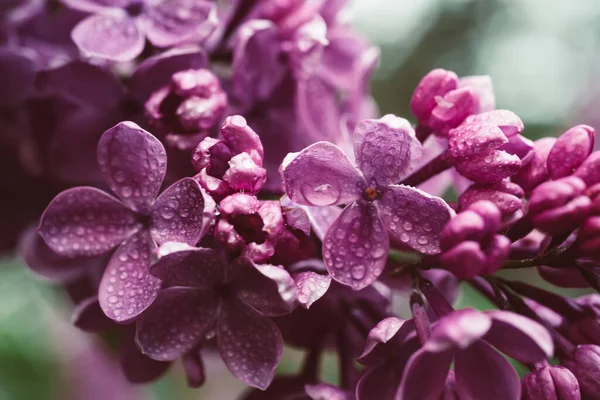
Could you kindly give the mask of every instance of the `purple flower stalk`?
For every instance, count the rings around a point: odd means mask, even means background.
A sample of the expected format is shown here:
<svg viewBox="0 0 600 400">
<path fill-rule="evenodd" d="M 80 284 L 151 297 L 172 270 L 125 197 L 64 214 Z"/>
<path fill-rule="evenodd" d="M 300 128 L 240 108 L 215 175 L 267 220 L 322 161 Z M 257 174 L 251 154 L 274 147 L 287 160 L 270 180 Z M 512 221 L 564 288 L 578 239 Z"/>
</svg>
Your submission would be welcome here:
<svg viewBox="0 0 600 400">
<path fill-rule="evenodd" d="M 390 239 L 426 254 L 439 253 L 439 234 L 453 212 L 442 199 L 431 196 L 415 188 L 396 184 L 412 170 L 421 153 L 421 146 L 407 121 L 389 114 L 378 120 L 365 120 L 360 122 L 354 132 L 353 141 L 356 164 L 355 166 L 339 147 L 327 142 L 318 142 L 298 153 L 289 154 L 282 163 L 281 172 L 286 193 L 292 201 L 305 206 L 327 206 L 347 204 L 343 212 L 330 227 L 323 241 L 323 260 L 333 278 L 358 290 L 370 285 L 381 273 L 386 262 Z"/>
</svg>

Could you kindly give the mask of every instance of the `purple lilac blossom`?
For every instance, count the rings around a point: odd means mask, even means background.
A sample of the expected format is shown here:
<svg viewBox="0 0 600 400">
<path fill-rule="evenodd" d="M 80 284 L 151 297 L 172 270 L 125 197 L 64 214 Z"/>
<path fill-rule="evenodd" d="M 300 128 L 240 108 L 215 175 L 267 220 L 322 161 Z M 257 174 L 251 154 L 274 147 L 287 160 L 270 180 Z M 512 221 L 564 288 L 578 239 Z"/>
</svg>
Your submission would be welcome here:
<svg viewBox="0 0 600 400">
<path fill-rule="evenodd" d="M 105 132 L 98 143 L 98 163 L 108 185 L 118 198 L 92 187 L 76 187 L 60 193 L 49 205 L 41 218 L 39 232 L 51 249 L 61 256 L 68 257 L 100 255 L 116 248 L 104 274 L 99 290 L 99 300 L 103 310 L 110 318 L 121 322 L 130 320 L 147 308 L 154 299 L 159 288 L 159 281 L 150 275 L 148 270 L 151 260 L 151 253 L 156 245 L 172 240 L 195 244 L 199 241 L 202 225 L 203 198 L 198 184 L 190 178 L 185 178 L 172 185 L 156 198 L 166 171 L 166 156 L 164 147 L 155 137 L 131 122 L 123 122 Z"/>
<path fill-rule="evenodd" d="M 159 250 L 160 260 L 151 267 L 151 273 L 162 281 L 162 287 L 155 301 L 141 316 L 137 323 L 137 342 L 144 353 L 157 360 L 173 360 L 193 349 L 214 331 L 217 338 L 217 344 L 224 361 L 234 376 L 252 386 L 265 389 L 273 379 L 274 371 L 282 356 L 283 344 L 280 331 L 268 317 L 289 313 L 296 302 L 296 286 L 290 275 L 280 266 L 254 264 L 246 258 L 238 258 L 228 265 L 217 251 L 211 249 L 195 248 L 175 243 L 166 243 Z"/>
<path fill-rule="evenodd" d="M 431 196 L 412 187 L 394 184 L 410 173 L 421 152 L 420 144 L 414 136 L 414 132 L 406 120 L 390 115 L 379 120 L 365 120 L 360 122 L 354 132 L 353 142 L 357 166 L 353 165 L 340 148 L 328 142 L 318 142 L 299 153 L 289 154 L 282 163 L 281 171 L 286 193 L 293 202 L 308 206 L 327 206 L 347 204 L 346 208 L 329 229 L 323 240 L 323 260 L 333 278 L 358 290 L 372 283 L 381 273 L 386 262 L 390 239 L 427 254 L 439 253 L 439 233 L 453 212 L 442 199 Z"/>
<path fill-rule="evenodd" d="M 142 0 L 112 0 L 108 1 L 90 0 L 62 0 L 68 7 L 92 14 L 76 25 L 71 34 L 73 41 L 84 54 L 113 61 L 128 61 L 138 57 L 144 48 L 146 38 L 157 47 L 168 47 L 187 42 L 202 41 L 210 35 L 217 23 L 214 5 L 210 1 L 186 0 L 168 0 L 157 2 Z"/>
</svg>

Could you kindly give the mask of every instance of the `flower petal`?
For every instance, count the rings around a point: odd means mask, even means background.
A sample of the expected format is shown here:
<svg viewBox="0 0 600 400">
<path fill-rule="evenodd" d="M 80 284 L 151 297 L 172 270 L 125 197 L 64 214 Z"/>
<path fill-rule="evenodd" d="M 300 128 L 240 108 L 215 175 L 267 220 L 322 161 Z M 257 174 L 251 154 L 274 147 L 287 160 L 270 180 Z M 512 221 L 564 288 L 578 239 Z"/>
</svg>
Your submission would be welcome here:
<svg viewBox="0 0 600 400">
<path fill-rule="evenodd" d="M 201 69 L 206 67 L 208 63 L 207 56 L 203 49 L 198 47 L 187 47 L 183 48 L 175 48 L 152 57 L 148 58 L 139 65 L 129 80 L 129 88 L 135 98 L 142 103 L 145 103 L 153 92 L 162 87 L 169 84 L 172 76 L 175 72 L 191 69 Z"/>
<path fill-rule="evenodd" d="M 121 368 L 128 381 L 132 383 L 146 383 L 154 381 L 165 373 L 172 364 L 169 362 L 163 362 L 154 360 L 143 354 L 140 351 L 134 342 L 134 329 L 128 329 L 121 352 Z"/>
<path fill-rule="evenodd" d="M 323 241 L 323 260 L 333 279 L 351 287 L 355 290 L 359 290 L 369 285 L 379 277 L 385 265 L 389 248 L 389 238 L 375 205 L 360 201 L 348 205 L 329 229 Z"/>
<path fill-rule="evenodd" d="M 56 253 L 49 247 L 34 228 L 25 230 L 20 239 L 19 246 L 19 252 L 30 269 L 36 274 L 52 281 L 67 282 L 82 276 L 94 268 L 100 267 L 104 267 L 106 264 L 104 257 L 83 258 L 79 257 L 75 258 L 67 258 Z"/>
<path fill-rule="evenodd" d="M 72 322 L 74 326 L 84 331 L 91 332 L 101 332 L 115 327 L 114 321 L 108 318 L 103 312 L 99 304 L 97 295 L 82 300 L 76 307 L 73 312 L 72 318 Z"/>
<path fill-rule="evenodd" d="M 151 43 L 158 47 L 168 47 L 188 41 L 200 42 L 207 38 L 213 31 L 217 25 L 216 10 L 216 6 L 211 1 L 193 0 L 168 0 L 160 3 L 153 7 L 148 7 L 142 18 L 145 33 Z"/>
<path fill-rule="evenodd" d="M 178 358 L 195 347 L 214 326 L 218 310 L 218 298 L 215 292 L 211 290 L 201 290 L 193 288 L 185 288 L 175 287 L 161 291 L 152 304 L 138 319 L 136 325 L 136 342 L 144 354 L 157 361 L 170 361 Z"/>
<path fill-rule="evenodd" d="M 278 316 L 291 312 L 296 303 L 297 295 L 296 283 L 285 269 L 280 266 L 255 264 L 245 257 L 239 257 L 231 263 L 231 268 L 228 274 L 228 279 L 231 283 L 232 289 L 243 302 L 261 314 L 271 316 Z"/>
<path fill-rule="evenodd" d="M 287 69 L 285 63 L 282 63 L 280 58 L 282 51 L 280 43 L 279 30 L 273 22 L 263 19 L 253 19 L 241 25 L 237 31 L 234 45 L 233 62 L 232 89 L 236 96 L 246 102 L 250 102 L 254 100 L 267 100 L 285 76 Z"/>
<path fill-rule="evenodd" d="M 72 39 L 80 50 L 88 56 L 107 59 L 112 61 L 123 62 L 132 60 L 138 56 L 143 50 L 145 43 L 145 38 L 136 25 L 135 20 L 125 15 L 94 14 L 86 18 L 76 25 L 71 34 Z"/>
<path fill-rule="evenodd" d="M 428 194 L 416 188 L 400 185 L 390 185 L 384 191 L 379 204 L 380 214 L 392 240 L 398 241 L 416 250 L 426 254 L 435 254 L 440 252 L 439 238 L 442 230 L 453 215 L 453 211 L 443 199 Z"/>
<path fill-rule="evenodd" d="M 323 206 L 345 204 L 359 198 L 361 192 L 359 186 L 364 180 L 361 173 L 353 166 L 348 158 L 339 147 L 331 143 L 325 142 L 318 142 L 297 153 L 291 153 L 287 155 L 282 164 L 280 169 L 286 193 L 292 201 L 302 205 L 315 206 Z"/>
<path fill-rule="evenodd" d="M 455 163 L 455 167 L 459 174 L 478 183 L 493 183 L 498 182 L 519 172 L 522 164 L 518 156 L 514 155 L 502 150 L 492 150 L 489 154 L 481 156 L 476 156 L 459 160 Z"/>
<path fill-rule="evenodd" d="M 148 213 L 158 193 L 166 172 L 166 152 L 161 142 L 151 134 L 132 122 L 126 121 L 118 124 L 104 133 L 98 144 L 97 157 L 99 166 L 111 190 L 130 208 L 141 213 Z"/>
<path fill-rule="evenodd" d="M 548 331 L 540 324 L 530 319 L 515 313 L 499 310 L 492 310 L 485 313 L 492 318 L 492 326 L 484 337 L 485 340 L 502 352 L 520 361 L 531 364 L 544 360 L 553 355 L 553 341 Z"/>
<path fill-rule="evenodd" d="M 444 384 L 453 358 L 454 352 L 450 350 L 439 352 L 431 352 L 422 348 L 412 355 L 407 364 L 396 397 L 397 399 L 408 400 L 438 400 L 444 388 Z"/>
<path fill-rule="evenodd" d="M 224 362 L 235 377 L 248 385 L 264 390 L 268 387 L 274 376 L 275 370 L 283 355 L 283 341 L 280 331 L 271 319 L 260 315 L 239 300 L 231 299 L 231 301 L 223 303 L 220 316 L 217 325 L 217 344 Z"/>
<path fill-rule="evenodd" d="M 378 120 L 369 119 L 359 122 L 354 131 L 353 138 L 356 161 L 360 169 L 368 180 L 374 179 L 378 185 L 386 185 L 399 182 L 403 178 L 410 174 L 421 158 L 422 154 L 422 147 L 420 142 L 416 139 L 414 130 L 406 119 L 400 118 L 389 114 Z"/>
<path fill-rule="evenodd" d="M 448 148 L 451 155 L 456 158 L 462 159 L 474 156 L 482 156 L 487 155 L 491 151 L 499 147 L 508 142 L 508 139 L 498 126 L 494 124 L 484 122 L 482 123 L 470 123 L 464 124 L 450 131 L 448 135 Z"/>
<path fill-rule="evenodd" d="M 169 241 L 174 241 L 194 245 L 201 239 L 203 219 L 204 203 L 204 198 L 202 194 L 200 185 L 193 178 L 183 178 L 172 185 L 163 192 L 156 200 L 152 208 L 152 222 L 150 230 L 152 237 L 159 245 Z"/>
<path fill-rule="evenodd" d="M 116 199 L 102 191 L 91 187 L 76 187 L 65 191 L 57 195 L 50 203 L 42 215 L 38 230 L 43 239 L 50 248 L 59 255 L 67 257 L 100 255 L 107 252 L 138 230 L 141 226 L 135 219 L 135 215 Z"/>
<path fill-rule="evenodd" d="M 120 323 L 129 321 L 134 318 L 147 308 L 155 298 L 160 287 L 160 281 L 149 273 L 149 268 L 151 261 L 151 255 L 154 245 L 147 231 L 141 231 L 129 238 L 116 250 L 108 264 L 98 290 L 98 294 L 100 305 L 107 316 Z"/>
<path fill-rule="evenodd" d="M 393 399 L 398 387 L 398 383 L 401 381 L 404 370 L 404 365 L 398 365 L 391 360 L 371 368 L 367 369 L 363 375 L 361 376 L 356 388 L 356 396 L 357 400 L 370 400 L 372 399 L 387 400 Z"/>
<path fill-rule="evenodd" d="M 150 273 L 160 279 L 163 287 L 190 287 L 207 289 L 215 286 L 223 281 L 225 270 L 224 260 L 220 256 L 217 251 L 207 248 L 198 248 L 182 245 L 179 243 L 166 243 L 159 248 L 159 260 L 150 267 Z"/>
<path fill-rule="evenodd" d="M 389 317 L 382 320 L 373 328 L 369 331 L 364 349 L 358 360 L 362 365 L 373 366 L 390 357 L 390 346 L 380 346 L 387 343 L 393 339 L 392 345 L 395 346 L 405 341 L 408 335 L 414 331 L 414 324 L 412 320 L 403 320 L 393 317 Z"/>
<path fill-rule="evenodd" d="M 313 384 L 315 385 L 308 384 L 305 386 L 306 394 L 313 400 L 352 400 L 353 396 L 348 392 L 342 389 L 332 385 L 324 383 L 319 384 Z"/>
<path fill-rule="evenodd" d="M 430 339 L 424 346 L 428 351 L 437 352 L 442 352 L 451 348 L 458 349 L 463 349 L 467 348 L 484 336 L 490 329 L 492 325 L 492 321 L 490 317 L 484 313 L 473 309 L 461 309 L 453 312 L 441 318 L 437 324 L 432 329 L 432 335 Z"/>
<path fill-rule="evenodd" d="M 309 309 L 312 304 L 323 296 L 327 291 L 331 283 L 331 276 L 321 274 L 311 271 L 305 271 L 297 274 L 293 277 L 296 283 L 298 294 L 298 301 L 304 308 Z"/>
<path fill-rule="evenodd" d="M 457 352 L 454 360 L 456 383 L 456 388 L 460 398 L 469 399 L 510 400 L 520 400 L 521 386 L 519 378 L 515 370 L 505 358 L 490 346 L 482 341 L 477 341 L 468 348 Z"/>
</svg>

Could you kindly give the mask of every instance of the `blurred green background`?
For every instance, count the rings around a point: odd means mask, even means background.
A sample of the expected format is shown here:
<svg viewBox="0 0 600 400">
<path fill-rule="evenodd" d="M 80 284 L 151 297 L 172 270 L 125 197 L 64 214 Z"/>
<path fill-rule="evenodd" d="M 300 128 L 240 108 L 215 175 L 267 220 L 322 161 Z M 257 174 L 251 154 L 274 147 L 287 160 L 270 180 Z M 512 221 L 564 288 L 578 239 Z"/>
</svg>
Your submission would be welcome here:
<svg viewBox="0 0 600 400">
<path fill-rule="evenodd" d="M 600 117 L 596 112 L 596 105 L 600 105 L 600 71 L 598 62 L 600 43 L 600 9 L 596 0 L 579 0 L 572 2 L 557 0 L 413 0 L 407 1 L 371 0 L 355 0 L 348 14 L 359 31 L 381 47 L 381 65 L 372 84 L 373 94 L 383 113 L 393 113 L 411 119 L 408 104 L 413 89 L 423 75 L 433 68 L 440 67 L 453 70 L 461 76 L 484 74 L 492 76 L 498 108 L 512 109 L 525 121 L 525 134 L 531 138 L 559 134 L 572 124 L 585 123 L 600 129 Z M 102 356 L 95 338 L 77 331 L 70 326 L 69 309 L 59 290 L 31 275 L 18 260 L 8 258 L 0 262 L 0 400 L 59 399 L 233 399 L 245 387 L 232 378 L 219 360 L 209 363 L 207 384 L 200 390 L 187 389 L 180 367 L 176 367 L 163 379 L 149 386 L 131 386 L 124 382 L 114 361 Z M 461 295 L 458 306 L 491 307 L 468 287 Z M 297 351 L 287 349 L 279 372 L 294 372 L 301 356 Z M 329 356 L 324 365 L 325 379 L 334 382 L 337 378 L 334 358 Z M 101 377 L 90 373 L 89 362 L 95 363 L 93 371 L 104 371 Z M 104 390 L 108 387 L 114 388 L 114 394 L 108 397 Z M 527 279 L 537 280 L 533 272 L 525 272 Z"/>
</svg>

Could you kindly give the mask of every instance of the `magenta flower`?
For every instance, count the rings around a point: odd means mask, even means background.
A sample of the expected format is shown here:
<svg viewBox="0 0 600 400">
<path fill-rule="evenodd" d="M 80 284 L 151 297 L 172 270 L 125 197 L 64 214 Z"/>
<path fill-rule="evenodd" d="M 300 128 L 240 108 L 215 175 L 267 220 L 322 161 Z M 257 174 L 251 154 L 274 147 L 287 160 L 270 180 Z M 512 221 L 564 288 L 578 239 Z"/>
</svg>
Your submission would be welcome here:
<svg viewBox="0 0 600 400">
<path fill-rule="evenodd" d="M 497 182 L 517 173 L 521 167 L 521 161 L 529 152 L 533 145 L 519 135 L 523 128 L 523 123 L 517 115 L 507 110 L 496 110 L 470 116 L 459 126 L 448 133 L 448 149 L 456 170 L 462 175 L 476 182 L 483 183 Z"/>
<path fill-rule="evenodd" d="M 504 180 L 490 184 L 474 184 L 468 187 L 459 197 L 459 206 L 461 211 L 467 208 L 472 204 L 478 201 L 485 200 L 492 202 L 501 211 L 503 220 L 517 218 L 523 216 L 524 202 L 522 199 L 524 196 L 524 191 L 520 186 L 508 180 Z"/>
<path fill-rule="evenodd" d="M 143 352 L 153 359 L 162 361 L 175 360 L 202 343 L 204 339 L 216 334 L 217 346 L 226 365 L 234 376 L 247 384 L 264 390 L 270 383 L 283 352 L 283 341 L 279 330 L 269 317 L 290 313 L 296 303 L 296 285 L 290 275 L 280 266 L 254 264 L 245 257 L 236 258 L 229 266 L 215 250 L 191 247 L 171 242 L 160 247 L 160 260 L 151 267 L 151 273 L 162 281 L 162 289 L 154 303 L 137 320 L 137 342 Z"/>
<path fill-rule="evenodd" d="M 593 150 L 594 147 L 595 131 L 592 127 L 585 125 L 577 125 L 562 134 L 553 146 L 548 156 L 547 165 L 548 171 L 551 178 L 556 179 L 570 175 L 583 163 Z"/>
<path fill-rule="evenodd" d="M 522 362 L 533 363 L 541 361 L 552 355 L 553 343 L 549 334 L 540 324 L 517 314 L 505 311 L 490 311 L 482 312 L 471 309 L 463 309 L 444 316 L 432 327 L 430 339 L 418 350 L 414 351 L 418 343 L 410 333 L 415 331 L 412 320 L 404 321 L 392 317 L 382 321 L 371 331 L 360 361 L 369 367 L 359 383 L 357 390 L 359 400 L 371 399 L 369 388 L 378 388 L 378 398 L 383 400 L 392 398 L 406 400 L 439 399 L 443 391 L 450 367 L 453 361 L 456 383 L 455 390 L 460 399 L 520 400 L 521 387 L 518 375 L 508 361 L 494 348 Z"/>
<path fill-rule="evenodd" d="M 215 6 L 211 1 L 195 0 L 166 0 L 162 1 L 136 0 L 62 0 L 66 5 L 74 9 L 93 13 L 76 25 L 71 34 L 73 40 L 82 52 L 88 55 L 115 61 L 128 61 L 137 57 L 145 47 L 145 37 L 156 47 L 167 47 L 191 41 L 202 41 L 211 34 L 217 23 Z"/>
<path fill-rule="evenodd" d="M 478 275 L 490 275 L 497 271 L 509 256 L 511 241 L 505 236 L 496 233 L 500 227 L 501 221 L 501 212 L 494 204 L 486 200 L 481 200 L 470 205 L 467 209 L 462 211 L 447 224 L 442 231 L 440 239 L 442 251 L 440 258 L 442 265 L 457 277 L 463 279 L 470 279 Z"/>
<path fill-rule="evenodd" d="M 155 137 L 132 122 L 122 122 L 104 133 L 99 141 L 97 154 L 98 164 L 108 186 L 119 199 L 93 187 L 76 187 L 62 192 L 49 204 L 41 218 L 39 233 L 53 251 L 64 257 L 91 256 L 103 254 L 116 249 L 103 275 L 98 294 L 100 305 L 107 316 L 119 322 L 129 321 L 149 306 L 156 296 L 160 282 L 148 273 L 152 252 L 156 245 L 169 241 L 177 241 L 194 245 L 200 240 L 202 233 L 204 201 L 200 186 L 192 178 L 183 178 L 169 187 L 157 198 L 166 170 L 166 153 L 164 147 Z"/>
<path fill-rule="evenodd" d="M 566 368 L 559 366 L 555 366 L 545 365 L 545 366 L 530 373 L 525 376 L 522 381 L 523 400 L 553 399 L 562 400 L 581 400 L 581 395 L 579 385 L 577 380 L 573 374 Z"/>
<path fill-rule="evenodd" d="M 442 199 L 431 196 L 415 188 L 395 184 L 412 171 L 421 154 L 421 145 L 415 138 L 413 129 L 405 119 L 389 115 L 377 120 L 363 120 L 356 127 L 353 138 L 356 167 L 339 147 L 327 142 L 318 142 L 297 153 L 290 153 L 284 160 L 281 169 L 285 190 L 291 200 L 301 205 L 314 206 L 348 205 L 328 230 L 323 241 L 323 260 L 333 278 L 358 290 L 371 284 L 381 273 L 386 261 L 391 239 L 423 253 L 434 254 L 439 252 L 439 234 L 452 215 L 452 211 Z"/>
</svg>

